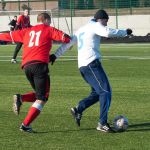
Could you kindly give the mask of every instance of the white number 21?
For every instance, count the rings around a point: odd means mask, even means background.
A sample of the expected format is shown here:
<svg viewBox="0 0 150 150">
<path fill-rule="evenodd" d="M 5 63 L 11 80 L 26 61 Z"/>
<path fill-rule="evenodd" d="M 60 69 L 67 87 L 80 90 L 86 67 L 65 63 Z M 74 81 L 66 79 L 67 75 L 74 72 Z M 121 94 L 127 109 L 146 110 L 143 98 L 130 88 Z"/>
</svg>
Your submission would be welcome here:
<svg viewBox="0 0 150 150">
<path fill-rule="evenodd" d="M 32 30 L 29 34 L 31 38 L 30 39 L 29 43 L 29 47 L 36 46 L 40 45 L 39 44 L 39 40 L 41 32 L 42 31 L 37 32 L 33 31 Z"/>
</svg>

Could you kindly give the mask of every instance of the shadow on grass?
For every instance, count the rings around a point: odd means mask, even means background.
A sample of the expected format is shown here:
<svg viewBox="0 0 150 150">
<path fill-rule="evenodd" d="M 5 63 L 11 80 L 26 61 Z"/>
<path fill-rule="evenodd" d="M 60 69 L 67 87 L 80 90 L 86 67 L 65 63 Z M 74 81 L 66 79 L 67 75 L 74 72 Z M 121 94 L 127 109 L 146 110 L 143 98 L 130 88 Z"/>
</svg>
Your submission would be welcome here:
<svg viewBox="0 0 150 150">
<path fill-rule="evenodd" d="M 133 131 L 150 131 L 150 122 L 146 123 L 135 124 L 129 125 L 129 127 L 128 130 L 129 128 L 128 132 Z"/>
<path fill-rule="evenodd" d="M 53 133 L 63 133 L 76 132 L 86 131 L 95 130 L 95 128 L 81 128 L 83 129 L 78 128 L 80 129 L 75 129 L 71 130 L 71 129 L 57 130 L 56 129 L 54 130 L 40 131 L 35 131 L 32 133 L 36 134 L 40 134 Z"/>
</svg>

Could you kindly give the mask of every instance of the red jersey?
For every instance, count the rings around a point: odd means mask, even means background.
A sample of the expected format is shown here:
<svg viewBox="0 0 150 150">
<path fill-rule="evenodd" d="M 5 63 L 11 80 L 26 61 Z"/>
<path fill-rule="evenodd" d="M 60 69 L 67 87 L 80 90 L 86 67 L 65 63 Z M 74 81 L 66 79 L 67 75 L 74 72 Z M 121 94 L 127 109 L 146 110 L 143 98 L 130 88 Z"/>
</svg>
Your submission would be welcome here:
<svg viewBox="0 0 150 150">
<path fill-rule="evenodd" d="M 70 38 L 66 36 L 65 35 L 63 32 L 53 27 L 46 25 L 42 24 L 38 24 L 38 25 L 28 28 L 21 30 L 14 31 L 9 33 L 4 33 L 0 34 L 0 40 L 18 42 L 20 42 L 24 44 L 23 46 L 22 63 L 22 67 L 26 64 L 30 62 L 36 61 L 41 62 L 48 63 L 49 61 L 49 56 L 50 50 L 52 46 L 52 40 L 59 41 L 66 43 L 70 42 Z"/>
<path fill-rule="evenodd" d="M 16 24 L 17 25 L 19 29 L 23 29 L 31 26 L 30 23 L 30 18 L 31 17 L 22 15 L 20 16 L 19 17 Z"/>
</svg>

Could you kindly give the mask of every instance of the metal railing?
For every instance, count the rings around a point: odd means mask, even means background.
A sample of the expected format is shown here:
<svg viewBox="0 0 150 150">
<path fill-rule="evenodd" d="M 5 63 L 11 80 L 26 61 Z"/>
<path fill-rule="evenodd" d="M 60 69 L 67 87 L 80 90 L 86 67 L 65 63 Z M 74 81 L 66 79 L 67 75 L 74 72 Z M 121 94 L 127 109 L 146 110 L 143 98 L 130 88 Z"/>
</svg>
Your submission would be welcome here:
<svg viewBox="0 0 150 150">
<path fill-rule="evenodd" d="M 42 0 L 44 1 L 36 0 L 16 0 L 11 1 L 7 0 L 0 0 L 0 10 L 7 11 L 17 11 L 15 10 L 21 11 L 26 8 L 27 8 L 30 10 L 53 10 L 56 12 L 56 16 L 58 12 L 59 14 L 60 12 L 59 16 L 65 16 L 63 15 L 72 16 L 89 16 L 93 14 L 93 11 L 94 13 L 96 9 L 106 9 L 109 13 L 111 15 L 116 15 L 116 11 L 120 14 L 118 15 L 139 14 L 150 14 L 150 0 Z M 56 10 L 60 10 L 61 11 L 56 11 Z"/>
<path fill-rule="evenodd" d="M 116 16 L 116 28 L 118 28 L 118 16 L 125 15 L 130 15 L 141 14 L 139 15 L 146 14 L 150 14 L 150 0 L 41 0 L 18 0 L 14 1 L 4 0 L 0 0 L 0 16 L 4 15 L 8 15 L 7 11 L 18 11 L 18 15 L 23 9 L 27 8 L 29 9 L 31 15 L 34 12 L 36 11 L 30 11 L 31 10 L 49 10 L 51 11 L 54 18 L 70 17 L 71 19 L 71 33 L 73 29 L 73 25 L 72 23 L 73 17 L 82 17 L 93 16 L 98 9 L 105 9 L 111 17 L 112 16 Z M 59 20 L 58 23 L 59 25 Z"/>
</svg>

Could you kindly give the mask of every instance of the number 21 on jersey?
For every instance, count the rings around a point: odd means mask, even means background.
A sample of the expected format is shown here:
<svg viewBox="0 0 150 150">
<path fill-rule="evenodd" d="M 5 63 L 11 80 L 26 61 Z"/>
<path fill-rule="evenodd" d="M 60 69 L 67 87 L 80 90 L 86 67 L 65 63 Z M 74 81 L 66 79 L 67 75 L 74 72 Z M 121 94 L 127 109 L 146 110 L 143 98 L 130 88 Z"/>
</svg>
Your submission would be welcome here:
<svg viewBox="0 0 150 150">
<path fill-rule="evenodd" d="M 39 46 L 39 40 L 41 33 L 41 31 L 35 32 L 36 31 L 32 31 L 28 34 L 30 35 L 29 47 L 38 46 Z"/>
</svg>

